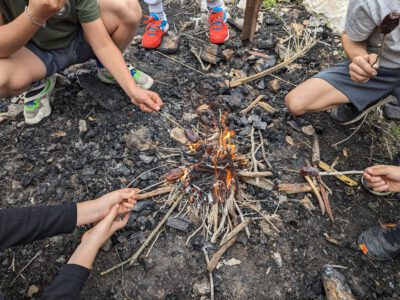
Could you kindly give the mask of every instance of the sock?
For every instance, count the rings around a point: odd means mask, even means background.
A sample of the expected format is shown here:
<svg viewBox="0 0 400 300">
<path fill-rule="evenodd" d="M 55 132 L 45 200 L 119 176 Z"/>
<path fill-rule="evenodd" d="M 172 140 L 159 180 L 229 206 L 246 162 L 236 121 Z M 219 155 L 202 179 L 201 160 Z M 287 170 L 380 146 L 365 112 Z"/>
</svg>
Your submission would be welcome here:
<svg viewBox="0 0 400 300">
<path fill-rule="evenodd" d="M 207 6 L 210 10 L 211 9 L 218 7 L 223 6 L 224 3 L 223 0 L 207 0 Z"/>
<path fill-rule="evenodd" d="M 150 14 L 157 14 L 160 20 L 165 20 L 167 19 L 166 15 L 164 11 L 162 0 L 145 0 L 145 1 L 148 5 L 149 10 Z"/>
</svg>

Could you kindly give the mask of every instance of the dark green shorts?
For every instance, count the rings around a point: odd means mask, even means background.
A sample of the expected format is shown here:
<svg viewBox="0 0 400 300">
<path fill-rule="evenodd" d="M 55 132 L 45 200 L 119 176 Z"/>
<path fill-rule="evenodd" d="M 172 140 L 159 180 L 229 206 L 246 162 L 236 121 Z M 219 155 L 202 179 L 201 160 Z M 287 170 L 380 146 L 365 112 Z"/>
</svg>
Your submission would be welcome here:
<svg viewBox="0 0 400 300">
<path fill-rule="evenodd" d="M 368 82 L 359 84 L 351 80 L 349 73 L 349 62 L 347 62 L 325 70 L 316 75 L 315 78 L 319 78 L 325 80 L 342 93 L 347 96 L 347 97 L 358 110 L 362 110 L 369 105 L 391 94 L 396 97 L 400 105 L 400 69 L 379 68 L 377 75 L 371 78 Z"/>
<path fill-rule="evenodd" d="M 42 60 L 46 67 L 46 77 L 58 72 L 59 72 L 72 65 L 85 62 L 95 57 L 94 53 L 89 45 L 85 40 L 82 28 L 77 29 L 77 34 L 75 38 L 68 47 L 54 50 L 46 50 L 39 47 L 31 41 L 25 46 Z"/>
</svg>

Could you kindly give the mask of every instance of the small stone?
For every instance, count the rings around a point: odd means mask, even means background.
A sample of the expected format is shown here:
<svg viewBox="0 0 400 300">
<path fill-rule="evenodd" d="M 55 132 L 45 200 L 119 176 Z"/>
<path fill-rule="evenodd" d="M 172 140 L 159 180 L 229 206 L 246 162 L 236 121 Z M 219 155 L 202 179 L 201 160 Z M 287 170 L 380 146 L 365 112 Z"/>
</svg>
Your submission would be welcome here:
<svg viewBox="0 0 400 300">
<path fill-rule="evenodd" d="M 258 48 L 261 49 L 273 49 L 275 47 L 276 43 L 273 39 L 266 39 L 264 40 L 260 40 L 258 43 Z"/>
<path fill-rule="evenodd" d="M 271 79 L 273 80 L 269 81 L 267 85 L 268 89 L 269 90 L 275 94 L 279 92 L 280 88 L 280 81 L 277 79 Z"/>
<path fill-rule="evenodd" d="M 261 121 L 261 116 L 254 114 L 252 114 L 252 115 L 248 117 L 248 122 L 251 123 L 257 123 Z"/>
<path fill-rule="evenodd" d="M 35 285 L 31 285 L 28 290 L 27 292 L 27 296 L 28 298 L 32 298 L 34 294 L 35 294 L 39 292 L 39 288 Z"/>
<path fill-rule="evenodd" d="M 285 46 L 281 44 L 277 44 L 275 48 L 275 52 L 277 53 L 279 58 L 282 60 L 284 60 L 286 57 L 288 51 L 286 47 Z"/>
<path fill-rule="evenodd" d="M 257 85 L 257 88 L 260 90 L 264 90 L 265 88 L 265 83 L 264 79 L 263 79 L 259 80 L 259 81 Z"/>
<path fill-rule="evenodd" d="M 228 100 L 231 107 L 236 108 L 240 108 L 242 103 L 243 97 L 244 96 L 237 94 L 235 94 L 231 96 L 227 96 L 229 97 L 229 100 Z"/>
<path fill-rule="evenodd" d="M 235 51 L 232 49 L 226 49 L 222 51 L 222 53 L 225 59 L 228 60 L 229 60 L 233 58 L 235 54 Z"/>
<path fill-rule="evenodd" d="M 144 261 L 144 267 L 146 271 L 149 270 L 155 266 L 155 263 L 153 259 L 151 258 L 145 258 Z"/>
<path fill-rule="evenodd" d="M 153 163 L 154 157 L 151 157 L 146 155 L 139 155 L 139 159 L 142 161 L 146 164 L 150 164 L 152 161 Z"/>
<path fill-rule="evenodd" d="M 134 46 L 140 44 L 142 40 L 142 35 L 137 35 L 135 36 L 134 37 L 132 41 L 131 40 L 131 45 Z"/>
<path fill-rule="evenodd" d="M 198 115 L 193 113 L 184 113 L 183 115 L 183 119 L 188 122 L 191 122 L 198 117 Z"/>
<path fill-rule="evenodd" d="M 153 141 L 152 139 L 150 130 L 146 127 L 142 126 L 138 130 L 134 131 L 131 131 L 126 137 L 125 135 L 125 140 L 127 147 L 134 150 L 145 151 L 150 150 L 153 146 Z"/>
<path fill-rule="evenodd" d="M 196 295 L 207 295 L 209 294 L 211 290 L 209 281 L 205 280 L 200 280 L 202 281 L 198 281 L 193 284 L 193 293 Z"/>
<path fill-rule="evenodd" d="M 255 129 L 265 130 L 264 131 L 267 129 L 267 125 L 269 125 L 265 122 L 257 121 L 259 122 L 253 122 L 253 125 Z"/>
<path fill-rule="evenodd" d="M 249 125 L 247 124 L 249 123 L 247 118 L 243 116 L 239 119 L 241 123 L 241 124 L 245 126 L 245 125 Z"/>
<path fill-rule="evenodd" d="M 134 208 L 133 207 L 133 211 L 138 212 L 142 211 L 144 209 L 154 205 L 154 201 L 152 200 L 141 200 L 143 201 L 138 201 Z"/>
<path fill-rule="evenodd" d="M 281 256 L 279 252 L 274 252 L 272 255 L 272 257 L 274 260 L 278 268 L 282 268 L 283 266 L 283 261 Z"/>
<path fill-rule="evenodd" d="M 185 134 L 185 130 L 184 129 L 179 127 L 176 127 L 171 130 L 170 137 L 177 141 L 178 142 L 182 144 L 187 144 L 189 141 L 186 136 Z"/>
<path fill-rule="evenodd" d="M 158 49 L 161 52 L 167 54 L 173 54 L 177 52 L 179 48 L 180 41 L 180 37 L 181 36 L 177 35 L 168 34 L 164 36 L 163 39 L 162 43 Z"/>
<path fill-rule="evenodd" d="M 26 122 L 24 121 L 20 121 L 22 122 L 17 123 L 16 127 L 19 128 L 21 128 L 25 126 L 26 124 Z"/>
<path fill-rule="evenodd" d="M 127 240 L 127 238 L 123 235 L 122 235 L 118 237 L 117 240 L 120 244 L 121 242 L 121 244 L 126 242 Z"/>
<path fill-rule="evenodd" d="M 117 164 L 115 169 L 117 174 L 120 175 L 122 175 L 126 177 L 130 175 L 131 173 L 130 169 L 124 164 L 122 163 L 118 163 L 120 164 Z"/>
<path fill-rule="evenodd" d="M 83 134 L 84 133 L 88 130 L 87 127 L 86 121 L 81 119 L 80 121 L 79 119 L 79 134 Z"/>
<path fill-rule="evenodd" d="M 201 59 L 211 64 L 217 64 L 221 59 L 219 56 L 219 48 L 217 45 L 213 44 L 208 44 L 203 50 L 200 55 Z"/>
<path fill-rule="evenodd" d="M 184 232 L 188 232 L 188 229 L 191 224 L 191 221 L 187 219 L 181 218 L 170 217 L 168 220 L 166 225 L 170 227 Z"/>
</svg>

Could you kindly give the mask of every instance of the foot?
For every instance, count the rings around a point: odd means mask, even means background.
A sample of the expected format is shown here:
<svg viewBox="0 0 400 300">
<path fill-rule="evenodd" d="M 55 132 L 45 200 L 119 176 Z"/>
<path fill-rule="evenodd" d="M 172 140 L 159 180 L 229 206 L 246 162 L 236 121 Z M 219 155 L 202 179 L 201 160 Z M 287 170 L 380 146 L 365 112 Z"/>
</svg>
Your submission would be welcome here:
<svg viewBox="0 0 400 300">
<path fill-rule="evenodd" d="M 209 10 L 209 14 L 210 36 L 210 42 L 216 44 L 223 44 L 229 37 L 229 31 L 227 23 L 227 15 L 225 9 L 221 6 Z"/>
<path fill-rule="evenodd" d="M 134 68 L 131 64 L 127 64 L 127 66 L 133 78 L 138 86 L 144 89 L 149 89 L 153 86 L 154 81 L 150 76 L 143 72 L 139 70 Z M 99 68 L 98 70 L 97 77 L 103 82 L 107 84 L 114 84 L 118 83 L 116 81 L 110 73 L 104 68 Z"/>
<path fill-rule="evenodd" d="M 153 13 L 148 18 L 145 22 L 145 24 L 147 24 L 145 31 L 142 38 L 142 46 L 147 49 L 154 49 L 159 47 L 161 43 L 162 39 L 162 36 L 168 31 L 169 27 L 169 25 L 167 19 L 161 20 L 158 15 Z"/>
<path fill-rule="evenodd" d="M 349 125 L 355 123 L 361 119 L 367 114 L 373 110 L 389 102 L 391 98 L 387 97 L 369 105 L 364 110 L 360 111 L 352 104 L 342 104 L 337 107 L 331 112 L 331 116 L 334 122 L 340 125 Z"/>
<path fill-rule="evenodd" d="M 359 236 L 358 241 L 359 246 L 362 252 L 370 258 L 377 261 L 383 261 L 391 259 L 398 255 L 400 252 L 400 226 L 395 224 L 387 224 L 383 225 L 377 225 L 372 227 L 365 231 Z"/>
<path fill-rule="evenodd" d="M 51 110 L 50 101 L 52 92 L 55 86 L 56 80 L 54 76 L 50 77 L 37 82 L 32 86 L 30 90 L 22 94 L 21 97 L 24 101 L 24 116 L 26 124 L 31 125 L 36 124 L 40 122 L 51 114 Z"/>
</svg>

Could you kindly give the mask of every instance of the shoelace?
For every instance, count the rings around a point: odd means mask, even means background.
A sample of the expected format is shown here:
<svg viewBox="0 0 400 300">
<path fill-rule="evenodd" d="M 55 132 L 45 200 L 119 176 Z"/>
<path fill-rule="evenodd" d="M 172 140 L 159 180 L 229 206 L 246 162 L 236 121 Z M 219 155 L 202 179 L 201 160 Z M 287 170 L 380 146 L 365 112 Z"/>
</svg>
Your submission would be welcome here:
<svg viewBox="0 0 400 300">
<path fill-rule="evenodd" d="M 219 30 L 219 29 L 223 28 L 224 22 L 223 16 L 224 12 L 222 11 L 218 12 L 211 12 L 210 16 L 210 20 L 211 26 L 215 29 Z"/>
<path fill-rule="evenodd" d="M 157 20 L 153 17 L 149 16 L 148 15 L 147 20 L 144 21 L 144 24 L 147 24 L 146 29 L 146 31 L 153 33 L 151 34 L 156 34 L 158 30 L 159 31 L 162 30 L 160 24 L 161 26 L 162 20 Z"/>
</svg>

